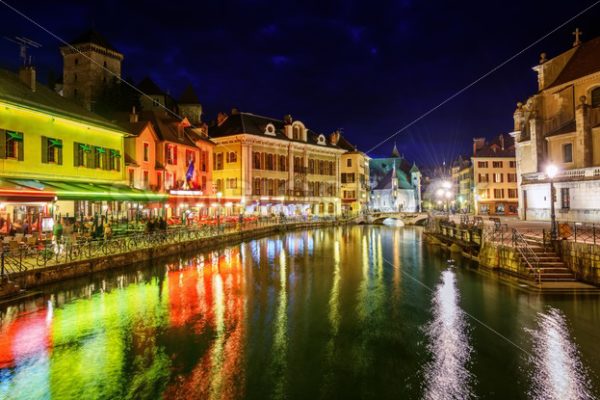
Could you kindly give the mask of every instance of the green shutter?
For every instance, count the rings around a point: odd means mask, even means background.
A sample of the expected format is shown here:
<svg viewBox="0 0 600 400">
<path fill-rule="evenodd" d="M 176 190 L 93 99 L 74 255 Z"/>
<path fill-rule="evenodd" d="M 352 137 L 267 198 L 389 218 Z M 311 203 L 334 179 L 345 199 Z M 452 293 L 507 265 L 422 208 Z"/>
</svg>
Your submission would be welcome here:
<svg viewBox="0 0 600 400">
<path fill-rule="evenodd" d="M 42 148 L 42 153 L 41 155 L 42 159 L 42 163 L 48 163 L 48 139 L 46 136 L 42 136 L 41 139 L 42 143 L 41 150 Z"/>
<path fill-rule="evenodd" d="M 25 143 L 23 135 L 21 141 L 19 141 L 17 142 L 18 152 L 18 159 L 19 161 L 23 161 L 24 159 L 24 145 Z"/>
<path fill-rule="evenodd" d="M 103 169 L 106 170 L 110 170 L 110 167 L 108 163 L 108 154 L 105 150 L 105 152 L 101 154 L 103 161 Z"/>
<path fill-rule="evenodd" d="M 75 167 L 77 167 L 80 165 L 79 162 L 79 151 L 80 145 L 78 142 L 74 142 L 73 145 L 73 151 L 74 149 L 73 156 L 73 162 Z"/>
<path fill-rule="evenodd" d="M 0 129 L 0 157 L 1 159 L 5 159 L 6 157 L 6 133 L 4 129 Z"/>
<path fill-rule="evenodd" d="M 62 155 L 63 151 L 62 144 L 59 148 L 58 146 L 57 153 L 58 158 L 57 161 L 58 165 L 62 165 L 63 163 L 63 159 Z"/>
</svg>

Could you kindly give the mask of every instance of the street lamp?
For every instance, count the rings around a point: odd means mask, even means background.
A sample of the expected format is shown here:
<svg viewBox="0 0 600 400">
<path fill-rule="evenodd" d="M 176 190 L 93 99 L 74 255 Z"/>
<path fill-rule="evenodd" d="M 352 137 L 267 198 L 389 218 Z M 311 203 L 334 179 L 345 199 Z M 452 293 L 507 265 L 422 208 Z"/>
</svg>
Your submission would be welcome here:
<svg viewBox="0 0 600 400">
<path fill-rule="evenodd" d="M 556 165 L 552 164 L 548 164 L 546 168 L 546 174 L 550 181 L 550 187 L 551 221 L 551 240 L 556 242 L 557 238 L 557 231 L 555 209 L 555 199 L 556 195 L 555 194 L 554 179 L 558 173 L 558 169 Z"/>
</svg>

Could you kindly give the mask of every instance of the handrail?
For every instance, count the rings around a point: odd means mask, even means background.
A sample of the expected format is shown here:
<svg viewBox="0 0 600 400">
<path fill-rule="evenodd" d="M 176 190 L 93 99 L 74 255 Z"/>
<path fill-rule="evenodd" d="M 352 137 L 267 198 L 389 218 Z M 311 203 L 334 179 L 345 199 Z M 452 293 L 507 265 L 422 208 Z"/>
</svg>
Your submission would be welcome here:
<svg viewBox="0 0 600 400">
<path fill-rule="evenodd" d="M 539 258 L 537 255 L 529 245 L 522 234 L 514 228 L 512 230 L 513 238 L 513 242 L 519 253 L 527 265 L 528 268 L 533 272 L 535 277 L 537 274 L 537 281 L 541 286 L 541 269 L 539 268 L 540 262 Z M 532 264 L 531 258 L 534 262 Z"/>
</svg>

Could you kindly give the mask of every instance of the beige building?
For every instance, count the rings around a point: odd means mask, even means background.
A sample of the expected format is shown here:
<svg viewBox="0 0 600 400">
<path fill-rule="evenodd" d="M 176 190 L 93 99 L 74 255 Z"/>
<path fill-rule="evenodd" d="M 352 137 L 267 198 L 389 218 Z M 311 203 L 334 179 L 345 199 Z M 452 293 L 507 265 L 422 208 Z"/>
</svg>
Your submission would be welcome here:
<svg viewBox="0 0 600 400">
<path fill-rule="evenodd" d="M 522 219 L 550 220 L 550 185 L 545 171 L 548 164 L 557 165 L 555 208 L 557 220 L 599 222 L 600 216 L 600 128 L 600 37 L 584 43 L 580 42 L 578 34 L 572 48 L 551 59 L 542 54 L 539 65 L 533 68 L 537 72 L 539 92 L 528 99 L 525 104 L 519 103 L 514 114 L 517 164 L 519 183 L 519 214 Z"/>
<path fill-rule="evenodd" d="M 507 134 L 502 134 L 489 142 L 482 138 L 475 138 L 473 145 L 473 155 L 471 159 L 473 174 L 473 184 L 474 212 L 478 215 L 516 215 L 518 210 L 518 194 L 516 170 L 515 148 L 513 138 Z"/>
<path fill-rule="evenodd" d="M 370 199 L 369 178 L 369 162 L 370 158 L 364 153 L 359 151 L 341 135 L 338 144 L 338 145 L 348 151 L 341 156 L 340 176 L 341 180 L 341 191 L 342 211 L 351 214 L 359 214 L 367 211 Z"/>
<path fill-rule="evenodd" d="M 63 59 L 63 86 L 62 93 L 64 97 L 75 99 L 87 109 L 92 111 L 95 100 L 104 86 L 114 80 L 116 75 L 120 79 L 123 55 L 113 48 L 104 37 L 94 30 L 90 30 L 80 36 L 70 43 L 71 46 L 64 46 L 60 48 Z"/>
<path fill-rule="evenodd" d="M 342 154 L 347 151 L 337 145 L 340 137 L 338 132 L 326 137 L 309 129 L 300 121 L 295 121 L 288 115 L 281 120 L 240 112 L 234 109 L 229 116 L 221 112 L 215 125 L 209 127 L 209 136 L 216 144 L 213 153 L 214 158 L 213 179 L 216 191 L 221 194 L 221 200 L 228 214 L 236 214 L 241 211 L 246 213 L 298 215 L 336 215 L 341 212 L 340 191 L 340 162 Z"/>
<path fill-rule="evenodd" d="M 474 201 L 473 170 L 471 161 L 468 157 L 459 156 L 454 162 L 451 168 L 452 181 L 455 195 L 454 209 L 459 212 L 466 213 L 471 213 L 474 209 Z"/>
</svg>

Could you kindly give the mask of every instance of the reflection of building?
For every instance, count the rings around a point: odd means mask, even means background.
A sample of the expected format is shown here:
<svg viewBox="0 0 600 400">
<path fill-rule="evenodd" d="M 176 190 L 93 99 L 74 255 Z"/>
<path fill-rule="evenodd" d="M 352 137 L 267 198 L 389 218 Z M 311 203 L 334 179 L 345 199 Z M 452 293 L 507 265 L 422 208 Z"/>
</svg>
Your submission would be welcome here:
<svg viewBox="0 0 600 400">
<path fill-rule="evenodd" d="M 209 127 L 209 135 L 217 145 L 214 150 L 214 166 L 213 173 L 216 190 L 222 193 L 228 204 L 227 212 L 232 213 L 243 209 L 247 212 L 302 214 L 334 215 L 340 212 L 339 191 L 339 164 L 341 155 L 346 151 L 338 146 L 339 134 L 335 133 L 328 138 L 309 129 L 300 121 L 293 121 L 289 115 L 280 120 L 240 112 L 234 109 L 230 116 L 220 113 L 215 124 Z"/>
<path fill-rule="evenodd" d="M 501 215 L 512 215 L 517 213 L 518 204 L 515 153 L 514 141 L 509 135 L 501 134 L 490 142 L 482 138 L 475 138 L 473 146 L 472 166 L 473 170 L 475 214 Z"/>
<path fill-rule="evenodd" d="M 558 220 L 600 221 L 600 172 L 600 90 L 600 37 L 581 44 L 578 36 L 572 48 L 549 60 L 543 53 L 540 62 L 534 69 L 538 75 L 539 92 L 528 99 L 525 104 L 519 103 L 514 115 L 517 163 L 520 184 L 519 197 L 520 203 L 519 214 L 522 219 L 550 220 L 550 184 L 544 172 L 547 164 L 554 163 L 560 170 L 555 180 L 556 184 L 555 206 Z"/>
<path fill-rule="evenodd" d="M 371 196 L 371 209 L 374 211 L 404 211 L 409 212 L 420 211 L 421 207 L 421 174 L 415 163 L 411 164 L 403 157 L 400 155 L 395 145 L 391 157 L 383 158 L 374 158 L 369 161 L 370 171 L 370 185 L 372 189 Z"/>
<path fill-rule="evenodd" d="M 470 213 L 473 209 L 473 171 L 471 161 L 468 157 L 459 156 L 453 163 L 451 168 L 453 188 L 455 195 L 455 205 L 454 209 L 461 212 Z"/>
<path fill-rule="evenodd" d="M 364 153 L 358 150 L 352 145 L 341 135 L 338 145 L 348 151 L 341 156 L 340 176 L 341 178 L 341 188 L 342 210 L 348 213 L 360 213 L 366 211 L 369 203 L 370 192 L 369 187 L 369 162 L 370 158 Z"/>
</svg>

